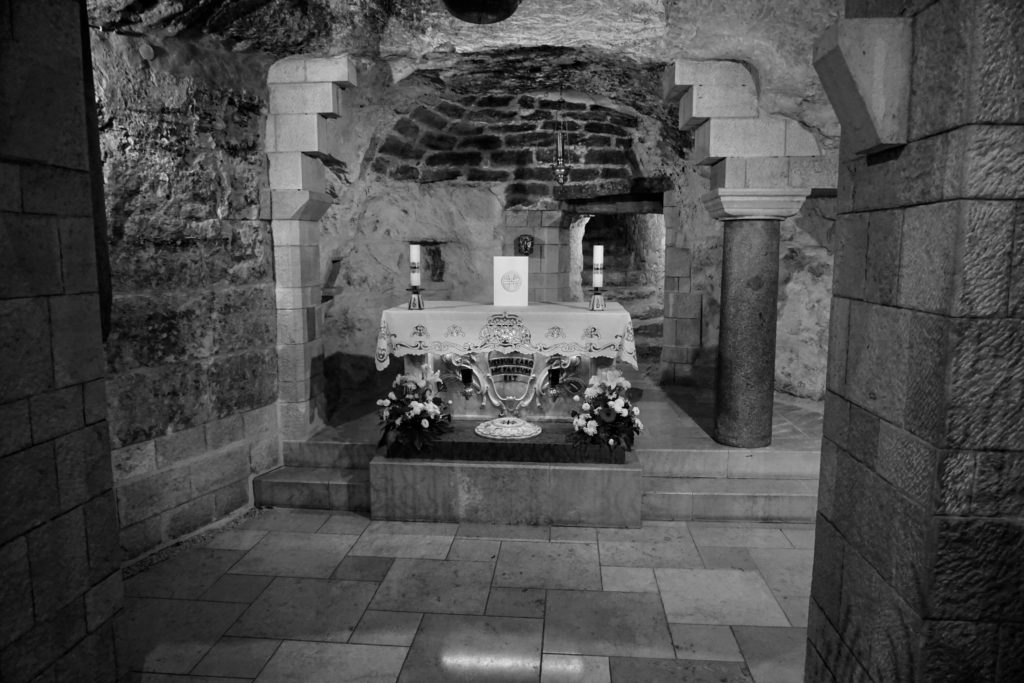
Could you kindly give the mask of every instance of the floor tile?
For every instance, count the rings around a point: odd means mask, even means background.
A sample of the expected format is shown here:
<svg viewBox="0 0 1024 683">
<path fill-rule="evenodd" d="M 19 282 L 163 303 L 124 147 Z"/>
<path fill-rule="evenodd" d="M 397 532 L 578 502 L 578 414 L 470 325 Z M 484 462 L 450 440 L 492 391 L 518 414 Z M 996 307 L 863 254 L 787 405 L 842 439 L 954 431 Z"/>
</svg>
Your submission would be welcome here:
<svg viewBox="0 0 1024 683">
<path fill-rule="evenodd" d="M 457 536 L 465 538 L 481 538 L 495 540 L 524 540 L 545 541 L 549 539 L 549 529 L 545 526 L 513 525 L 482 524 L 476 523 L 467 523 L 459 525 Z"/>
<path fill-rule="evenodd" d="M 741 650 L 745 658 L 755 683 L 786 683 L 802 680 L 806 647 L 806 628 L 794 628 L 735 627 L 734 631 Z"/>
<path fill-rule="evenodd" d="M 542 589 L 520 588 L 505 588 L 491 587 L 485 613 L 489 615 L 544 618 L 546 592 Z"/>
<path fill-rule="evenodd" d="M 193 670 L 192 674 L 246 678 L 255 678 L 277 649 L 281 641 L 273 639 L 243 638 L 225 637 L 220 639 Z"/>
<path fill-rule="evenodd" d="M 219 578 L 202 596 L 203 600 L 226 602 L 250 603 L 257 598 L 274 578 L 270 576 L 228 574 Z"/>
<path fill-rule="evenodd" d="M 257 679 L 257 683 L 336 683 L 340 681 L 358 681 L 362 683 L 394 683 L 397 679 L 408 648 L 357 644 L 349 644 L 285 641 Z"/>
<path fill-rule="evenodd" d="M 757 566 L 750 554 L 750 550 L 742 547 L 725 547 L 706 546 L 697 548 L 706 569 L 732 569 L 757 571 Z"/>
<path fill-rule="evenodd" d="M 365 531 L 349 552 L 351 556 L 369 556 L 438 559 L 444 559 L 447 555 L 453 540 L 452 536 L 424 536 L 389 534 L 371 534 Z"/>
<path fill-rule="evenodd" d="M 249 550 L 266 535 L 267 531 L 263 530 L 250 529 L 230 529 L 219 532 L 205 544 L 205 548 L 211 549 L 234 550 Z"/>
<path fill-rule="evenodd" d="M 366 530 L 367 534 L 389 534 L 419 536 L 455 536 L 459 525 L 454 523 L 411 522 L 391 521 L 372 521 Z"/>
<path fill-rule="evenodd" d="M 488 596 L 493 566 L 490 562 L 454 561 L 398 558 L 377 591 L 371 605 L 372 609 L 402 611 L 465 614 L 483 614 Z"/>
<path fill-rule="evenodd" d="M 284 532 L 270 532 L 232 568 L 231 573 L 256 574 L 320 578 L 330 577 L 356 540 L 357 536 L 343 535 Z"/>
<path fill-rule="evenodd" d="M 781 597 L 776 594 L 776 598 L 792 626 L 806 628 L 808 622 L 809 606 L 810 596 Z"/>
<path fill-rule="evenodd" d="M 674 652 L 661 602 L 656 594 L 589 591 L 572 591 L 550 590 L 547 597 L 544 643 L 544 652 L 564 654 L 612 655 L 674 658 Z"/>
<path fill-rule="evenodd" d="M 449 681 L 486 682 L 537 681 L 540 674 L 542 629 L 542 620 L 507 617 L 426 614 L 404 665 L 399 681 L 405 683 Z"/>
<path fill-rule="evenodd" d="M 124 683 L 245 683 L 251 680 L 232 677 L 199 676 L 153 673 L 148 672 L 131 672 Z"/>
<path fill-rule="evenodd" d="M 783 529 L 783 533 L 795 548 L 806 549 L 813 549 L 815 537 L 815 533 L 813 525 L 807 525 L 811 528 L 805 529 Z"/>
<path fill-rule="evenodd" d="M 259 514 L 239 525 L 238 529 L 253 529 L 271 531 L 286 531 L 312 533 L 317 531 L 327 520 L 330 514 L 324 511 L 281 508 L 260 510 Z"/>
<path fill-rule="evenodd" d="M 369 582 L 281 577 L 276 579 L 244 613 L 231 628 L 228 635 L 237 636 L 343 642 L 348 639 L 374 594 L 377 585 Z"/>
<path fill-rule="evenodd" d="M 408 646 L 412 644 L 422 617 L 422 613 L 367 610 L 360 621 L 349 642 L 355 643 L 383 645 Z"/>
<path fill-rule="evenodd" d="M 501 542 L 496 540 L 474 539 L 455 538 L 448 553 L 447 559 L 452 560 L 496 561 L 500 547 Z"/>
<path fill-rule="evenodd" d="M 733 661 L 743 662 L 743 658 L 730 626 L 678 624 L 673 623 L 669 625 L 677 659 L 698 660 Z"/>
<path fill-rule="evenodd" d="M 603 590 L 608 591 L 631 592 L 659 592 L 652 568 L 635 567 L 601 567 Z"/>
<path fill-rule="evenodd" d="M 199 598 L 206 591 L 244 555 L 244 551 L 194 548 L 158 563 L 124 582 L 125 594 L 131 596 L 160 598 L 193 599 Z"/>
<path fill-rule="evenodd" d="M 696 547 L 691 539 L 687 524 L 683 522 L 644 522 L 641 529 L 599 529 L 598 533 L 601 564 L 605 566 L 644 567 L 669 567 L 686 568 L 703 566 Z"/>
<path fill-rule="evenodd" d="M 809 596 L 812 576 L 813 550 L 793 549 L 752 549 L 750 554 L 769 587 L 777 597 L 786 597 Z"/>
<path fill-rule="evenodd" d="M 319 529 L 317 533 L 323 533 L 353 535 L 358 535 L 362 533 L 371 522 L 366 516 L 353 512 L 334 512 Z"/>
<path fill-rule="evenodd" d="M 771 527 L 737 526 L 691 522 L 690 531 L 696 544 L 701 547 L 707 546 L 728 547 L 766 548 L 791 548 L 792 545 L 780 529 Z"/>
<path fill-rule="evenodd" d="M 542 658 L 541 683 L 610 683 L 609 663 L 607 657 L 574 655 L 544 654 Z"/>
<path fill-rule="evenodd" d="M 117 618 L 116 625 L 118 655 L 124 665 L 131 670 L 187 674 L 246 608 L 239 604 L 199 601 L 140 598 L 130 602 Z"/>
<path fill-rule="evenodd" d="M 661 567 L 694 568 L 703 566 L 700 556 L 692 541 L 687 538 L 668 541 L 599 541 L 600 563 L 605 566 L 646 567 L 650 568 Z"/>
<path fill-rule="evenodd" d="M 611 657 L 609 663 L 612 683 L 632 683 L 642 681 L 646 683 L 678 683 L 682 681 L 689 683 L 748 683 L 752 681 L 743 664 L 731 662 L 714 662 L 616 657 Z M 794 679 L 789 683 L 795 683 L 801 679 Z"/>
<path fill-rule="evenodd" d="M 601 590 L 601 581 L 597 548 L 596 544 L 572 543 L 525 542 L 502 542 L 494 577 L 494 585 L 505 587 L 526 587 L 556 589 Z"/>
<path fill-rule="evenodd" d="M 387 557 L 357 556 L 349 556 L 343 558 L 331 578 L 378 582 L 383 580 L 393 563 L 395 558 Z"/>
<path fill-rule="evenodd" d="M 655 570 L 668 621 L 675 623 L 732 625 L 787 626 L 788 621 L 761 576 L 756 572 L 727 569 L 674 569 L 667 568 Z"/>
<path fill-rule="evenodd" d="M 556 542 L 580 542 L 595 543 L 597 540 L 597 529 L 590 527 L 551 527 L 549 532 L 551 541 Z"/>
</svg>

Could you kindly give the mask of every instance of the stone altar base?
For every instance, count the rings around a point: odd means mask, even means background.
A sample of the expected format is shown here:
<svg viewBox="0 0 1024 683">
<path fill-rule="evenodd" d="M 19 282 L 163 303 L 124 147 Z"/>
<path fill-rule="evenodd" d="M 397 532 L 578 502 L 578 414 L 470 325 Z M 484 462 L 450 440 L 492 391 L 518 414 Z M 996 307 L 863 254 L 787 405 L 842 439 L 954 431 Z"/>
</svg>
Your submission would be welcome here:
<svg viewBox="0 0 1024 683">
<path fill-rule="evenodd" d="M 642 469 L 634 452 L 627 452 L 623 464 L 606 463 L 528 462 L 407 459 L 377 455 L 370 463 L 370 490 L 372 518 L 386 520 L 613 527 L 637 527 L 641 525 Z M 478 451 L 507 445 L 474 437 L 482 442 L 471 446 Z M 550 452 L 550 446 L 540 443 L 533 446 L 540 452 Z M 572 449 L 567 446 L 559 450 L 571 453 Z"/>
</svg>

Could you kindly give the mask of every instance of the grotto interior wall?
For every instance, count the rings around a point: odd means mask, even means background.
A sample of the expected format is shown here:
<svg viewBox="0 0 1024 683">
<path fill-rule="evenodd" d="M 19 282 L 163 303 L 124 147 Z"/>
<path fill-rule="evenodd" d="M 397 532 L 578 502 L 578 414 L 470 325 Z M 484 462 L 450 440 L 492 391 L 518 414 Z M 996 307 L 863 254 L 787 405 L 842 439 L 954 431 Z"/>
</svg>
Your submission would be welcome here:
<svg viewBox="0 0 1024 683">
<path fill-rule="evenodd" d="M 490 256 L 510 249 L 509 233 L 520 232 L 510 209 L 554 210 L 546 166 L 550 148 L 548 109 L 520 98 L 548 99 L 562 88 L 588 97 L 578 131 L 598 138 L 578 146 L 577 180 L 582 172 L 666 175 L 676 186 L 666 212 L 668 281 L 701 294 L 701 357 L 710 378 L 716 342 L 721 230 L 699 203 L 708 180 L 687 161 L 689 139 L 675 128 L 675 107 L 660 101 L 659 70 L 673 58 L 742 60 L 756 76 L 762 112 L 799 119 L 826 147 L 839 131 L 807 58 L 811 42 L 838 13 L 838 0 L 775 3 L 681 0 L 629 3 L 582 0 L 526 3 L 512 19 L 490 28 L 462 24 L 431 2 L 284 0 L 231 3 L 89 0 L 107 196 L 114 297 L 113 331 L 107 347 L 112 446 L 125 548 L 131 557 L 245 506 L 243 480 L 279 462 L 276 446 L 273 269 L 268 221 L 256 211 L 267 182 L 263 140 L 267 66 L 286 54 L 351 54 L 360 64 L 360 86 L 351 91 L 345 115 L 351 118 L 342 161 L 328 173 L 335 204 L 322 221 L 321 275 L 334 296 L 325 303 L 325 373 L 334 402 L 343 401 L 344 388 L 379 380 L 370 362 L 380 309 L 404 300 L 406 242 L 417 238 L 443 241 L 447 273 L 431 296 L 487 300 L 477 284 L 487 280 Z M 828 201 L 822 201 L 785 226 L 780 306 L 778 387 L 804 395 L 820 396 L 830 262 Z M 499 164 L 499 154 L 528 151 L 531 162 Z M 627 134 L 585 129 L 624 124 Z M 456 123 L 483 128 L 452 135 Z M 558 229 L 568 231 L 571 218 L 562 216 Z M 528 123 L 532 130 L 497 129 Z M 529 137 L 508 148 L 513 134 Z M 600 149 L 606 160 L 586 156 Z"/>
<path fill-rule="evenodd" d="M 259 215 L 260 193 L 266 186 L 266 162 L 261 140 L 266 98 L 265 72 L 273 57 L 260 53 L 232 53 L 215 43 L 136 37 L 93 31 L 92 50 L 99 118 L 113 296 L 111 331 L 106 343 L 107 386 L 114 479 L 124 551 L 131 558 L 250 505 L 249 476 L 279 464 L 275 406 L 277 368 L 272 249 L 269 223 Z"/>
</svg>

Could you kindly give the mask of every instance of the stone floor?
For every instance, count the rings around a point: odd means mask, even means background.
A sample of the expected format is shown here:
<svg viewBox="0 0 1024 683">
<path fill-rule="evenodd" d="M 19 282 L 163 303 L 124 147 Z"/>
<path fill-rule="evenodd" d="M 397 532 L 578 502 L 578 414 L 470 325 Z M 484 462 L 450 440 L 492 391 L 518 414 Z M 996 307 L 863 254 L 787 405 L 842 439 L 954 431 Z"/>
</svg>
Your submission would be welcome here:
<svg viewBox="0 0 1024 683">
<path fill-rule="evenodd" d="M 810 524 L 683 522 L 645 522 L 642 530 L 376 522 L 356 514 L 276 509 L 266 511 L 237 528 L 218 533 L 206 545 L 185 550 L 126 581 L 126 605 L 117 622 L 118 650 L 134 672 L 130 680 L 152 683 L 199 683 L 361 681 L 659 681 L 789 683 L 801 681 L 814 532 Z"/>
</svg>

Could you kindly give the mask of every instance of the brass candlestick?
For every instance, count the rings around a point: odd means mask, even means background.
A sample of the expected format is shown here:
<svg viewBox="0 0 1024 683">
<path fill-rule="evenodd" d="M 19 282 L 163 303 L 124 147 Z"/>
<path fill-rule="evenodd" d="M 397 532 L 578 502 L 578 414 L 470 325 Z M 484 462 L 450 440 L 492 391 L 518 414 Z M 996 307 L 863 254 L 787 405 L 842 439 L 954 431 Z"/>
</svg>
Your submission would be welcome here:
<svg viewBox="0 0 1024 683">
<path fill-rule="evenodd" d="M 411 292 L 408 308 L 410 310 L 424 310 L 424 303 L 421 294 L 421 288 L 416 286 L 412 286 L 406 290 Z"/>
</svg>

